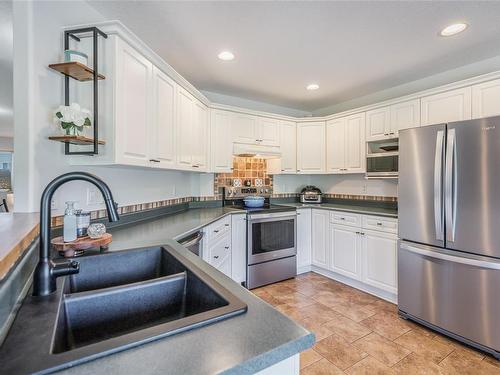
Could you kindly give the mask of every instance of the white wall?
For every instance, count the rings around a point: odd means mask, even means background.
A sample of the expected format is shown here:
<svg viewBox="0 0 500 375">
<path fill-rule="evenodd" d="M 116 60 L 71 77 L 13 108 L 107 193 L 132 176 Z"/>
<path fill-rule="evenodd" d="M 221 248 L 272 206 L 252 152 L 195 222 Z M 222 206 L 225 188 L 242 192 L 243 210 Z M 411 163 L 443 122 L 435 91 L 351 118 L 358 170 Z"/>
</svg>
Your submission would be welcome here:
<svg viewBox="0 0 500 375">
<path fill-rule="evenodd" d="M 62 53 L 62 26 L 104 21 L 103 17 L 84 1 L 61 2 L 53 1 L 38 1 L 36 2 L 14 2 L 14 73 L 15 129 L 14 148 L 16 156 L 14 175 L 14 190 L 16 194 L 15 211 L 22 212 L 38 211 L 40 197 L 44 187 L 56 176 L 70 171 L 81 170 L 96 174 L 108 183 L 113 192 L 115 200 L 121 205 L 133 204 L 193 195 L 193 191 L 199 191 L 201 187 L 193 185 L 200 177 L 192 177 L 193 173 L 122 167 L 75 167 L 69 165 L 60 145 L 46 138 L 55 130 L 52 121 L 52 111 L 63 102 L 63 80 L 60 75 L 49 69 L 47 65 L 58 61 Z M 96 209 L 104 205 L 87 205 L 87 189 L 93 185 L 81 182 L 74 182 L 60 188 L 55 197 L 56 215 L 64 206 L 64 200 L 79 200 L 81 208 Z"/>
<path fill-rule="evenodd" d="M 323 193 L 350 194 L 355 195 L 368 195 L 397 197 L 397 182 L 390 180 L 366 180 L 362 174 L 353 174 L 351 175 L 275 175 L 273 180 L 275 193 L 295 193 L 300 192 L 301 188 L 307 185 L 314 185 L 320 188 Z"/>
</svg>

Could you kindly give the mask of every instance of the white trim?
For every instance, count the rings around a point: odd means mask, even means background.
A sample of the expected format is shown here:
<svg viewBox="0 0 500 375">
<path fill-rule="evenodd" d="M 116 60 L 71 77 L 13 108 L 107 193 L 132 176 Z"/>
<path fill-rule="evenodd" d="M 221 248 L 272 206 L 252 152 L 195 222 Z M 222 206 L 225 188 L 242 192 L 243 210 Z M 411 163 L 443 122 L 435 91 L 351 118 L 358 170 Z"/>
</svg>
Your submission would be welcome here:
<svg viewBox="0 0 500 375">
<path fill-rule="evenodd" d="M 309 272 L 311 271 L 311 265 L 309 265 L 307 266 L 298 267 L 297 269 L 297 275 Z"/>
<path fill-rule="evenodd" d="M 311 271 L 332 279 L 352 287 L 363 291 L 385 300 L 391 302 L 397 304 L 397 294 L 390 293 L 386 291 L 373 287 L 364 283 L 328 270 L 323 268 L 312 265 L 311 267 Z"/>
</svg>

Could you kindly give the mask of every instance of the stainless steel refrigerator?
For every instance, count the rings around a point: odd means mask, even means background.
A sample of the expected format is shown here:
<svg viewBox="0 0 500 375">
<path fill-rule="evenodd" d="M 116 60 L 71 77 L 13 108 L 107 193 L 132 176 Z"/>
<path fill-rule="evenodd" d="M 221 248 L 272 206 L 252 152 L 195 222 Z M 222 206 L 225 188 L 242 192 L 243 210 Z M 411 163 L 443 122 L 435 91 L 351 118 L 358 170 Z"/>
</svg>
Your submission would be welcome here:
<svg viewBox="0 0 500 375">
<path fill-rule="evenodd" d="M 400 131 L 399 150 L 399 229 L 398 274 L 398 306 L 400 314 L 494 355 L 498 359 L 500 355 L 500 116 L 482 119 L 457 122 Z"/>
</svg>

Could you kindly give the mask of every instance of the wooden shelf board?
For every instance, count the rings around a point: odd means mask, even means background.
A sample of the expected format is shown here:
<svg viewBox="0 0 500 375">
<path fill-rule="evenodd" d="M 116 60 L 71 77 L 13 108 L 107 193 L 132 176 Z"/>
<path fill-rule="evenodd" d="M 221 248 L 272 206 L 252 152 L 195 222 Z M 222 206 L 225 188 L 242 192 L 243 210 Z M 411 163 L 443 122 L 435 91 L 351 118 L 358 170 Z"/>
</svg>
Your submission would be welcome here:
<svg viewBox="0 0 500 375">
<path fill-rule="evenodd" d="M 78 62 L 63 62 L 65 63 L 50 64 L 49 68 L 53 69 L 65 75 L 73 78 L 79 81 L 89 81 L 93 80 L 93 70 L 90 68 Z M 105 76 L 101 74 L 98 74 L 98 79 L 102 80 L 105 79 Z"/>
<path fill-rule="evenodd" d="M 70 136 L 64 135 L 62 136 L 51 136 L 47 138 L 50 140 L 57 141 L 65 143 L 66 142 L 76 145 L 85 145 L 94 144 L 94 139 L 83 136 Z M 99 139 L 98 144 L 104 145 L 106 141 L 100 140 Z"/>
</svg>

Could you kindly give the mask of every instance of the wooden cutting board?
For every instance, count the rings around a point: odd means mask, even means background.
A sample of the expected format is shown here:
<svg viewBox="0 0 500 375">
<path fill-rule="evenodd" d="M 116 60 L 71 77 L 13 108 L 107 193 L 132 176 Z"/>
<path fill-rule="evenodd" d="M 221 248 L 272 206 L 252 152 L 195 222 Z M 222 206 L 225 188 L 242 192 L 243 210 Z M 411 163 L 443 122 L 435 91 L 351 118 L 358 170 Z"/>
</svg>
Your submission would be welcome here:
<svg viewBox="0 0 500 375">
<path fill-rule="evenodd" d="M 82 254 L 84 250 L 97 248 L 107 249 L 108 245 L 112 242 L 112 235 L 106 232 L 102 237 L 94 239 L 87 236 L 78 238 L 74 241 L 70 242 L 64 242 L 63 237 L 57 237 L 51 240 L 51 243 L 54 249 L 58 251 L 66 257 L 71 257 L 76 256 Z"/>
</svg>

